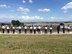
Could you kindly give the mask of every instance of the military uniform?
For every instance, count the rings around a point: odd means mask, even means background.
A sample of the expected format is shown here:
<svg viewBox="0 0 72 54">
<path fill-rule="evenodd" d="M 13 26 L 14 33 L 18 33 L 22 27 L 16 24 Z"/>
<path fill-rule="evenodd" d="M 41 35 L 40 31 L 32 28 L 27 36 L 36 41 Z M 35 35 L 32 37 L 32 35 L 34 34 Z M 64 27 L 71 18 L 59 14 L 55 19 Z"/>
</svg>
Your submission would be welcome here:
<svg viewBox="0 0 72 54">
<path fill-rule="evenodd" d="M 70 26 L 67 27 L 68 33 L 70 32 Z"/>
<path fill-rule="evenodd" d="M 54 28 L 50 27 L 50 34 L 52 34 L 52 29 Z"/>
<path fill-rule="evenodd" d="M 25 26 L 24 29 L 25 29 L 25 33 L 27 33 L 27 26 Z"/>
<path fill-rule="evenodd" d="M 2 33 L 5 33 L 5 26 L 2 26 Z"/>
<path fill-rule="evenodd" d="M 64 25 L 62 31 L 63 29 L 63 33 L 65 33 L 65 27 Z"/>
<path fill-rule="evenodd" d="M 36 34 L 36 30 L 37 30 L 36 26 L 34 26 L 34 34 Z"/>
<path fill-rule="evenodd" d="M 31 25 L 30 29 L 30 33 L 32 33 L 32 31 L 33 27 Z"/>
<path fill-rule="evenodd" d="M 60 30 L 60 26 L 58 24 L 57 28 L 57 32 L 59 35 Z"/>
<path fill-rule="evenodd" d="M 41 31 L 41 26 L 38 26 L 38 33 L 42 32 Z"/>
<path fill-rule="evenodd" d="M 12 30 L 13 28 L 13 33 L 15 33 L 15 27 L 13 25 Z"/>
<path fill-rule="evenodd" d="M 21 26 L 17 27 L 19 28 L 19 33 L 21 33 Z"/>
<path fill-rule="evenodd" d="M 11 28 L 7 27 L 7 33 L 10 33 L 10 29 Z"/>
<path fill-rule="evenodd" d="M 46 26 L 44 27 L 45 33 L 48 33 L 48 27 Z"/>
</svg>

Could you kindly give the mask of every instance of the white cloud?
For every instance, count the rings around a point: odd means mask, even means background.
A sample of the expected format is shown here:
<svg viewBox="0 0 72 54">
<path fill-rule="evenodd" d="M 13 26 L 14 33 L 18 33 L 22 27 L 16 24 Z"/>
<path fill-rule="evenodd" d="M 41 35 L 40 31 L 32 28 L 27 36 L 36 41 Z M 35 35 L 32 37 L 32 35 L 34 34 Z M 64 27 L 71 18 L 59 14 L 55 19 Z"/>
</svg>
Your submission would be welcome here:
<svg viewBox="0 0 72 54">
<path fill-rule="evenodd" d="M 6 4 L 0 4 L 0 8 L 9 8 L 11 7 Z"/>
<path fill-rule="evenodd" d="M 72 15 L 68 16 L 60 17 L 53 17 L 55 16 L 47 18 L 46 18 L 39 16 L 19 16 L 15 15 L 15 16 L 8 15 L 0 14 L 0 22 L 11 22 L 11 20 L 18 20 L 22 22 L 39 22 L 43 21 L 48 22 L 54 22 L 67 21 L 72 21 Z"/>
<path fill-rule="evenodd" d="M 45 18 L 38 16 L 21 16 L 21 19 L 24 20 L 43 20 Z"/>
<path fill-rule="evenodd" d="M 31 20 L 32 21 L 39 20 L 37 21 L 41 20 L 44 20 L 44 18 L 39 16 L 27 16 L 29 15 L 25 16 L 15 16 L 17 15 L 14 16 L 12 15 L 0 14 L 0 19 L 4 20 L 2 21 L 6 20 L 10 20 L 10 21 L 14 19 L 14 20 L 18 20 L 27 21 Z"/>
<path fill-rule="evenodd" d="M 18 19 L 14 16 L 12 16 L 4 14 L 0 14 L 0 22 L 7 22 L 5 23 L 10 22 L 12 21 L 10 20 Z"/>
<path fill-rule="evenodd" d="M 19 16 L 21 17 L 9 16 L 10 20 L 11 19 L 19 20 L 24 22 L 27 21 L 28 23 L 28 21 L 32 22 L 39 21 L 37 22 L 41 21 L 54 22 L 67 21 L 72 21 L 72 15 L 68 16 L 57 17 L 55 16 L 47 18 L 46 17 L 38 16 Z M 6 18 L 7 18 L 7 17 L 6 16 Z"/>
<path fill-rule="evenodd" d="M 17 10 L 11 9 L 8 11 L 13 12 L 17 12 Z"/>
<path fill-rule="evenodd" d="M 66 13 L 69 11 L 65 10 L 62 12 Z"/>
<path fill-rule="evenodd" d="M 48 21 L 56 22 L 65 21 L 72 21 L 72 15 L 68 16 L 64 16 L 60 17 L 53 16 L 48 18 L 47 17 Z"/>
<path fill-rule="evenodd" d="M 26 3 L 26 1 L 24 0 L 22 0 L 22 3 Z"/>
<path fill-rule="evenodd" d="M 31 0 L 29 0 L 29 3 L 33 3 L 33 1 Z"/>
<path fill-rule="evenodd" d="M 52 11 L 50 9 L 46 8 L 42 9 L 38 9 L 38 11 L 43 12 L 47 12 Z"/>
<path fill-rule="evenodd" d="M 26 3 L 26 0 L 22 0 L 22 3 Z M 33 0 L 29 0 L 29 3 L 33 3 Z"/>
<path fill-rule="evenodd" d="M 7 18 L 7 16 L 2 14 L 0 14 L 0 18 Z"/>
<path fill-rule="evenodd" d="M 64 5 L 61 9 L 65 12 L 64 13 L 68 12 L 69 9 L 72 9 L 72 2 L 67 3 L 65 6 Z"/>
<path fill-rule="evenodd" d="M 16 10 L 21 13 L 26 14 L 30 12 L 29 8 L 26 8 L 20 7 Z"/>
<path fill-rule="evenodd" d="M 2 18 L 6 20 L 6 19 L 13 19 L 13 18 L 16 18 L 15 16 L 11 16 L 11 15 L 0 14 L 0 20 Z M 5 19 L 5 18 L 7 18 Z"/>
</svg>

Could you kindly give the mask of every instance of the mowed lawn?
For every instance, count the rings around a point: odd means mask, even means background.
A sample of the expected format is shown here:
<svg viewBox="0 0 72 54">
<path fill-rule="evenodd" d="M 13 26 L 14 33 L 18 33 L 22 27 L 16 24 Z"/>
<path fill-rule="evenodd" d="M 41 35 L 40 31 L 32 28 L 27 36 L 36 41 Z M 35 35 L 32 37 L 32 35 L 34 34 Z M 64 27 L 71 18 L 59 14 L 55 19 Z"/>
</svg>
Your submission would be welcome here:
<svg viewBox="0 0 72 54">
<path fill-rule="evenodd" d="M 0 54 L 72 54 L 72 35 L 71 34 L 67 35 L 68 34 L 60 35 L 29 35 L 17 34 L 19 35 L 15 34 L 16 35 L 10 34 L 0 34 Z"/>
</svg>

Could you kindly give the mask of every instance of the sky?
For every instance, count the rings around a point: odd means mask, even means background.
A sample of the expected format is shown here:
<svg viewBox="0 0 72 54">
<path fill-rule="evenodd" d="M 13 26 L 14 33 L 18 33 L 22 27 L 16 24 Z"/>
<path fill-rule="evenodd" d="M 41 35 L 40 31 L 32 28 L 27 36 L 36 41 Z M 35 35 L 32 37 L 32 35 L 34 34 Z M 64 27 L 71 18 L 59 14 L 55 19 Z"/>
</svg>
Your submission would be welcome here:
<svg viewBox="0 0 72 54">
<path fill-rule="evenodd" d="M 18 20 L 22 22 L 51 22 L 66 21 L 72 21 L 72 0 L 0 0 L 0 22 L 11 22 L 11 20 Z"/>
</svg>

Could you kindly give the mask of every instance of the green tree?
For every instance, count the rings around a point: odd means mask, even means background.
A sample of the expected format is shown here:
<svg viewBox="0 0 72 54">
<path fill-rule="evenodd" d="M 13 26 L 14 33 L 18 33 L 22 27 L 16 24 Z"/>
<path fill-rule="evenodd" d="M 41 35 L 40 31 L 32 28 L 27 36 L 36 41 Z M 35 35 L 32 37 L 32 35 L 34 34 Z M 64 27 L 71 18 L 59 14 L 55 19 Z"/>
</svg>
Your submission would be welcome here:
<svg viewBox="0 0 72 54">
<path fill-rule="evenodd" d="M 11 22 L 13 26 L 18 26 L 22 23 L 18 20 L 12 20 Z"/>
</svg>

